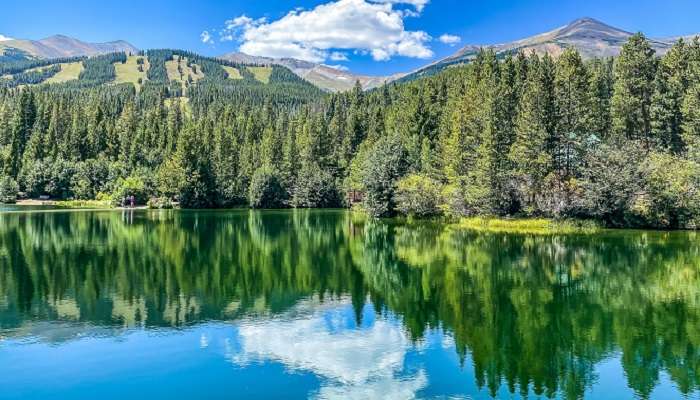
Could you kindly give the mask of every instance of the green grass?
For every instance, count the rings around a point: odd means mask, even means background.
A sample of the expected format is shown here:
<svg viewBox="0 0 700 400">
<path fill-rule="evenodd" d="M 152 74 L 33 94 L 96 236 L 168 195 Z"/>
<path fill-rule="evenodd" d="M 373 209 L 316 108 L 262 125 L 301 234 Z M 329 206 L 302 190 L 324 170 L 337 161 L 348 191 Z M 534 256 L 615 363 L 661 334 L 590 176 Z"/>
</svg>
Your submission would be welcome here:
<svg viewBox="0 0 700 400">
<path fill-rule="evenodd" d="M 227 66 L 222 66 L 227 73 L 228 75 L 228 79 L 231 79 L 238 80 L 242 79 L 242 75 L 241 75 L 239 70 L 233 67 Z"/>
<path fill-rule="evenodd" d="M 193 64 L 196 68 L 196 74 L 192 68 L 187 66 L 187 58 L 182 57 L 175 55 L 172 60 L 166 62 L 166 68 L 169 80 L 179 82 L 185 89 L 185 83 L 190 75 L 194 83 L 205 77 L 199 66 L 195 64 Z M 178 64 L 182 72 L 178 71 Z"/>
<path fill-rule="evenodd" d="M 541 235 L 554 234 L 587 233 L 594 233 L 600 230 L 600 226 L 593 222 L 588 221 L 570 220 L 536 219 L 507 219 L 484 217 L 462 218 L 456 226 L 466 229 L 499 233 L 543 234 Z"/>
<path fill-rule="evenodd" d="M 147 72 L 150 67 L 150 65 L 147 58 L 142 56 L 128 56 L 126 63 L 115 63 L 116 78 L 114 82 L 115 84 L 126 83 L 130 83 L 134 85 L 138 91 L 142 85 L 138 83 L 140 78 L 142 82 L 145 82 L 147 78 Z M 143 72 L 138 71 L 138 59 L 143 59 Z"/>
<path fill-rule="evenodd" d="M 50 204 L 57 207 L 71 209 L 108 209 L 113 208 L 112 202 L 108 200 L 66 200 L 64 201 L 51 201 Z"/>
<path fill-rule="evenodd" d="M 69 63 L 61 63 L 61 71 L 45 81 L 44 83 L 54 84 L 67 82 L 73 80 L 77 80 L 80 74 L 83 70 L 83 66 L 82 61 L 77 62 Z"/>
<path fill-rule="evenodd" d="M 246 67 L 254 76 L 256 80 L 266 84 L 269 83 L 270 77 L 272 73 L 272 67 L 267 66 L 265 67 Z"/>
</svg>

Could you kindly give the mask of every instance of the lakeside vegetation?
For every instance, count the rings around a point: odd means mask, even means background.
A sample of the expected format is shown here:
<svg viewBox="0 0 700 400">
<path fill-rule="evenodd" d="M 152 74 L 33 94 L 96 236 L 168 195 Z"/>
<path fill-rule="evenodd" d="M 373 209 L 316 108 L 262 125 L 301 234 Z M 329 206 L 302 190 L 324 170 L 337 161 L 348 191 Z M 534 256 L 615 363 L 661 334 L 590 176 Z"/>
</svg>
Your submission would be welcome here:
<svg viewBox="0 0 700 400">
<path fill-rule="evenodd" d="M 459 228 L 485 232 L 502 233 L 535 234 L 539 235 L 580 233 L 589 234 L 600 232 L 602 228 L 600 225 L 592 221 L 564 220 L 558 220 L 537 218 L 527 219 L 511 219 L 480 217 L 474 217 L 470 218 L 463 218 L 455 225 Z"/>
<path fill-rule="evenodd" d="M 557 58 L 520 53 L 501 58 L 485 49 L 468 65 L 450 68 L 436 75 L 363 92 L 359 86 L 347 93 L 325 94 L 283 68 L 239 65 L 175 50 L 153 50 L 143 55 L 145 76 L 137 92 L 133 83 L 114 84 L 126 80 L 124 70 L 133 60 L 122 53 L 85 59 L 78 80 L 59 84 L 18 87 L 7 84 L 0 88 L 0 169 L 10 197 L 16 192 L 59 199 L 91 200 L 104 195 L 117 199 L 129 192 L 143 205 L 149 198 L 178 199 L 185 208 L 235 207 L 245 205 L 256 208 L 348 206 L 347 193 L 361 193 L 363 210 L 375 217 L 402 215 L 421 217 L 443 215 L 455 219 L 488 215 L 503 218 L 585 219 L 610 227 L 698 228 L 700 217 L 700 41 L 678 42 L 667 54 L 657 58 L 648 40 L 641 33 L 632 37 L 617 58 L 585 60 L 571 48 Z M 27 62 L 0 68 L 13 74 L 46 65 Z"/>
</svg>

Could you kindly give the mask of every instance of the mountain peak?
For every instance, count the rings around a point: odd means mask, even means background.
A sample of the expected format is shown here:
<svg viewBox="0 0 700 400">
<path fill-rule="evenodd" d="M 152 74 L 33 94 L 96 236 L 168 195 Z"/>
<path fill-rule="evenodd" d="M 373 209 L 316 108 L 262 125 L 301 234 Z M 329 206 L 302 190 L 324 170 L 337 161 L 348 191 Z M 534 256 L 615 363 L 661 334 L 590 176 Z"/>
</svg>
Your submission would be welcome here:
<svg viewBox="0 0 700 400">
<path fill-rule="evenodd" d="M 594 31 L 618 32 L 623 33 L 629 33 L 617 28 L 616 28 L 594 18 L 588 17 L 584 17 L 575 20 L 570 23 L 561 29 L 566 30 L 576 30 L 580 29 Z"/>
<path fill-rule="evenodd" d="M 588 59 L 615 56 L 619 54 L 623 46 L 632 35 L 630 32 L 617 28 L 591 17 L 583 17 L 575 20 L 559 28 L 533 36 L 506 43 L 487 45 L 473 45 L 465 46 L 454 54 L 416 71 L 408 76 L 413 77 L 434 73 L 451 65 L 470 62 L 482 48 L 491 49 L 499 55 L 514 54 L 520 52 L 528 53 L 547 54 L 554 57 L 558 57 L 568 48 L 573 48 L 578 50 L 582 57 Z M 670 49 L 677 38 L 649 40 L 657 54 L 664 54 Z"/>
<path fill-rule="evenodd" d="M 581 25 L 592 24 L 599 25 L 603 25 L 607 26 L 608 25 L 594 18 L 590 17 L 583 17 L 575 20 L 568 24 L 568 26 Z"/>
<path fill-rule="evenodd" d="M 118 52 L 122 52 L 134 54 L 138 52 L 137 48 L 127 42 L 121 40 L 112 42 L 102 43 L 88 43 L 72 37 L 61 34 L 56 34 L 40 40 L 14 40 L 3 44 L 3 46 L 18 49 L 34 57 L 46 59 L 81 56 L 94 56 L 100 54 Z"/>
</svg>

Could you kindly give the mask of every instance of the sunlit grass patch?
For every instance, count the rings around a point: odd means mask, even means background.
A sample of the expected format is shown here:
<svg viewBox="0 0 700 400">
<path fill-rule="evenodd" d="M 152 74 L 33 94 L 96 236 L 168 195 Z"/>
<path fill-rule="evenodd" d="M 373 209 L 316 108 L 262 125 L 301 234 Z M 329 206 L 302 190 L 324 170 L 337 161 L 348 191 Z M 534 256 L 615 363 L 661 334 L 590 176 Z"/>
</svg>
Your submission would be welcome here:
<svg viewBox="0 0 700 400">
<path fill-rule="evenodd" d="M 461 228 L 483 231 L 502 233 L 544 234 L 590 233 L 594 233 L 602 228 L 593 221 L 569 220 L 559 220 L 538 218 L 524 219 L 511 219 L 484 217 L 474 217 L 470 218 L 463 218 L 457 225 Z"/>
<path fill-rule="evenodd" d="M 61 70 L 53 76 L 45 81 L 44 83 L 55 84 L 62 83 L 78 79 L 80 74 L 83 70 L 83 65 L 82 61 L 77 61 L 79 62 L 65 63 L 60 64 Z"/>
<path fill-rule="evenodd" d="M 247 67 L 248 70 L 254 75 L 255 79 L 265 84 L 269 83 L 270 78 L 272 73 L 272 67 L 267 66 L 265 67 Z"/>
<path fill-rule="evenodd" d="M 194 83 L 201 79 L 205 76 L 200 67 L 196 64 L 191 64 L 189 67 L 187 58 L 182 57 L 178 55 L 174 55 L 172 60 L 166 62 L 166 69 L 169 80 L 179 82 L 185 87 L 185 83 L 191 78 L 192 83 Z"/>
<path fill-rule="evenodd" d="M 71 209 L 78 209 L 82 208 L 87 209 L 108 209 L 113 208 L 113 203 L 109 200 L 67 200 L 63 201 L 52 201 L 50 205 L 57 207 Z"/>
<path fill-rule="evenodd" d="M 234 67 L 226 66 L 222 66 L 225 71 L 226 71 L 228 75 L 228 79 L 230 79 L 239 80 L 243 78 L 238 69 Z"/>
<path fill-rule="evenodd" d="M 150 67 L 147 57 L 141 56 L 128 56 L 126 63 L 115 63 L 116 78 L 114 82 L 115 84 L 126 83 L 132 83 L 138 90 L 147 78 L 147 72 Z M 142 60 L 142 66 L 141 71 L 139 71 L 139 59 Z"/>
</svg>

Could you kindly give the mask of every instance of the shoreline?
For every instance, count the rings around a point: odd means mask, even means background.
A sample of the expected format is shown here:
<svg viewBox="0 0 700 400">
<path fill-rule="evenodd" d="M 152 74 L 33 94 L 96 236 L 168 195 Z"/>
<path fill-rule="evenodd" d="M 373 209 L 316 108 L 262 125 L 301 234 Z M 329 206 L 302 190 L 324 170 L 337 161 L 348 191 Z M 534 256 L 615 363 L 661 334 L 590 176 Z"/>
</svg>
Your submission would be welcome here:
<svg viewBox="0 0 700 400">
<path fill-rule="evenodd" d="M 111 201 L 89 200 L 51 200 L 29 199 L 22 199 L 11 205 L 22 207 L 30 206 L 33 207 L 39 207 L 43 206 L 50 207 L 54 207 L 67 210 L 72 209 L 117 210 L 131 210 L 148 209 L 148 206 L 122 207 L 116 207 L 112 205 Z"/>
<path fill-rule="evenodd" d="M 477 232 L 536 235 L 599 234 L 608 231 L 629 231 L 678 232 L 695 232 L 691 229 L 659 229 L 639 227 L 607 227 L 596 221 L 588 220 L 541 218 L 542 217 L 520 218 L 478 216 L 480 217 L 464 217 L 457 220 L 433 219 L 416 219 L 404 217 L 383 218 L 379 220 L 400 221 L 415 223 L 439 223 L 451 229 L 469 230 Z M 134 207 L 115 207 L 110 201 L 84 200 L 61 201 L 32 199 L 24 199 L 8 206 L 16 206 L 21 209 L 15 210 L 0 211 L 0 213 L 11 212 L 25 212 L 78 211 L 108 211 L 161 210 L 143 205 Z M 226 209 L 189 209 L 175 208 L 171 210 L 190 211 L 240 211 L 244 210 L 255 211 L 283 212 L 298 210 L 294 208 L 274 209 L 234 208 Z M 354 213 L 364 213 L 353 208 L 305 208 L 300 210 L 321 211 L 336 210 L 342 210 Z M 20 210 L 24 207 L 42 207 L 42 206 L 55 208 L 42 210 Z"/>
</svg>

